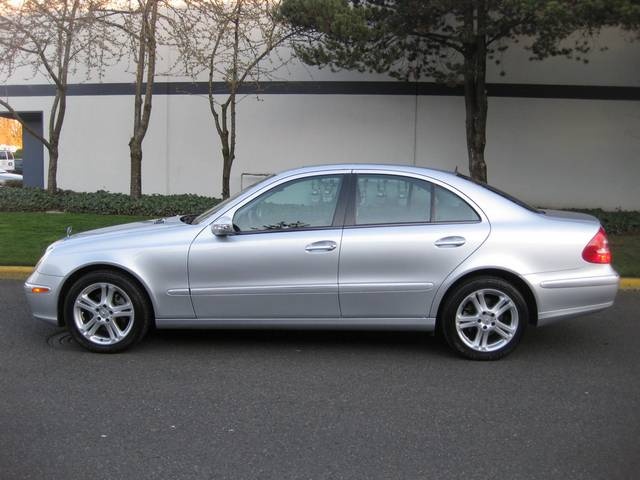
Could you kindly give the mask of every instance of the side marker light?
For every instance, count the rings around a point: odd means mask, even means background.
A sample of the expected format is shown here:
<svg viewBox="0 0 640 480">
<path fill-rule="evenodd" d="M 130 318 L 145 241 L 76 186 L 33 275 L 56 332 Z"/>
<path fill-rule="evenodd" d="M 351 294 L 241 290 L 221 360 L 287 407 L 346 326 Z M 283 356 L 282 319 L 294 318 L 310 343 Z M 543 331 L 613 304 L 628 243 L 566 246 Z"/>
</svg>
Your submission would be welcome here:
<svg viewBox="0 0 640 480">
<path fill-rule="evenodd" d="M 31 292 L 35 294 L 39 294 L 46 293 L 50 292 L 50 288 L 46 287 L 32 287 Z"/>
</svg>

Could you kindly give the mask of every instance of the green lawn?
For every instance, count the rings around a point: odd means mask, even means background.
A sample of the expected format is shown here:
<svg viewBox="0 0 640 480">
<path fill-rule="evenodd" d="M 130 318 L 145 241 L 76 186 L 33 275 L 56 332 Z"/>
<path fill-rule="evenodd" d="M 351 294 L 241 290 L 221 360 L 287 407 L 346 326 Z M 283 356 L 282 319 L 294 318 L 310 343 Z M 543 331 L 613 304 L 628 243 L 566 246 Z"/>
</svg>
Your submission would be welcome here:
<svg viewBox="0 0 640 480">
<path fill-rule="evenodd" d="M 35 264 L 43 252 L 47 245 L 60 238 L 64 237 L 67 226 L 71 225 L 74 232 L 78 232 L 118 224 L 141 220 L 148 217 L 124 216 L 115 216 L 87 214 L 0 212 L 0 265 L 20 265 L 29 266 Z M 622 276 L 633 277 L 640 277 L 640 233 L 609 236 L 612 247 L 614 266 Z"/>
<path fill-rule="evenodd" d="M 0 265 L 15 266 L 30 266 L 35 264 L 49 244 L 65 236 L 67 227 L 71 225 L 75 233 L 113 225 L 137 221 L 148 217 L 99 215 L 91 214 L 63 213 L 40 213 L 0 212 Z"/>
<path fill-rule="evenodd" d="M 640 233 L 635 234 L 611 235 L 609 237 L 613 258 L 613 263 L 615 268 L 622 277 L 636 277 L 640 278 Z"/>
</svg>

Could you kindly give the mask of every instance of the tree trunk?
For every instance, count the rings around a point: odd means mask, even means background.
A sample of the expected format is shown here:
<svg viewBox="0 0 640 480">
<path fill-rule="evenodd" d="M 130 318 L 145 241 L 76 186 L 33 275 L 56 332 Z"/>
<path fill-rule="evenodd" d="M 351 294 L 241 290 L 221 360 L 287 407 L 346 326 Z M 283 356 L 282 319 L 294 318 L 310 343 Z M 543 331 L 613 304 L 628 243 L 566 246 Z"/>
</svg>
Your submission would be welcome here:
<svg viewBox="0 0 640 480">
<path fill-rule="evenodd" d="M 142 139 L 137 136 L 133 136 L 129 142 L 130 152 L 130 196 L 135 199 L 140 199 L 142 192 L 141 177 L 142 147 Z"/>
<path fill-rule="evenodd" d="M 471 6 L 471 13 L 465 18 L 469 31 L 468 40 L 465 44 L 464 63 L 464 83 L 466 118 L 465 122 L 470 176 L 477 181 L 487 183 L 487 170 L 484 155 L 486 140 L 486 125 L 488 105 L 486 87 L 486 9 L 483 1 L 479 1 L 476 11 Z"/>
<path fill-rule="evenodd" d="M 57 172 L 59 152 L 58 149 L 58 138 L 55 139 L 51 139 L 51 145 L 49 149 L 49 162 L 47 184 L 47 191 L 50 193 L 56 193 L 57 189 Z"/>
<path fill-rule="evenodd" d="M 136 200 L 142 196 L 142 144 L 148 128 L 152 107 L 153 88 L 155 79 L 156 51 L 156 29 L 158 17 L 158 0 L 149 0 L 145 7 L 141 25 L 138 53 L 134 101 L 134 123 L 133 134 L 129 142 L 131 167 L 130 188 L 130 196 Z"/>
<path fill-rule="evenodd" d="M 240 40 L 240 17 L 242 4 L 242 0 L 239 0 L 236 7 L 235 18 L 232 19 L 234 36 L 232 67 L 231 78 L 229 84 L 229 96 L 224 105 L 222 117 L 224 138 L 222 138 L 223 149 L 223 183 L 222 196 L 224 200 L 230 197 L 230 176 L 233 163 L 235 157 L 236 135 L 236 94 L 238 90 L 239 83 L 238 75 Z M 230 106 L 230 124 L 228 129 L 227 122 L 228 119 L 227 110 Z"/>
<path fill-rule="evenodd" d="M 237 83 L 234 83 L 234 89 L 230 97 L 230 108 L 231 112 L 230 119 L 230 138 L 228 147 L 229 151 L 228 159 L 225 159 L 223 167 L 223 195 L 225 188 L 227 195 L 223 198 L 228 198 L 230 194 L 229 181 L 232 167 L 235 159 L 236 137 L 236 96 L 235 92 L 237 88 Z"/>
<path fill-rule="evenodd" d="M 484 82 L 479 82 L 474 78 L 469 80 L 465 79 L 466 129 L 466 135 L 468 154 L 470 176 L 474 179 L 486 183 L 487 181 L 487 169 L 484 156 L 486 140 L 487 98 L 484 86 Z"/>
<path fill-rule="evenodd" d="M 48 144 L 49 158 L 47 189 L 48 193 L 55 193 L 57 190 L 57 174 L 59 154 L 59 146 L 62 129 L 66 112 L 66 73 L 63 71 L 61 75 L 65 82 L 64 86 L 59 86 L 53 104 L 50 114 L 49 129 L 49 140 Z"/>
<path fill-rule="evenodd" d="M 227 199 L 230 195 L 230 176 L 232 167 L 233 159 L 227 154 L 223 151 L 223 162 L 222 195 L 222 199 Z"/>
<path fill-rule="evenodd" d="M 222 200 L 229 198 L 230 194 L 230 176 L 233 163 L 235 156 L 233 147 L 230 143 L 230 136 L 227 122 L 228 120 L 227 111 L 228 103 L 222 106 L 222 115 L 221 124 L 218 116 L 216 120 L 219 126 L 219 135 L 222 147 L 221 151 L 223 158 L 222 192 Z"/>
</svg>

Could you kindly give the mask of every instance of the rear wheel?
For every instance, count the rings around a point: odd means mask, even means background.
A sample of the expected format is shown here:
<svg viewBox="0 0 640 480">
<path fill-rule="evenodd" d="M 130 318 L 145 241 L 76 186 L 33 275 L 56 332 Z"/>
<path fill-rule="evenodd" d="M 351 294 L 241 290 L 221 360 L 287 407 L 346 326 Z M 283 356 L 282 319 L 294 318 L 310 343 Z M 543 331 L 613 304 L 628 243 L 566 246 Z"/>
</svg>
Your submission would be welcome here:
<svg viewBox="0 0 640 480">
<path fill-rule="evenodd" d="M 527 305 L 520 291 L 508 282 L 499 277 L 475 277 L 463 283 L 448 297 L 442 310 L 441 327 L 447 343 L 457 352 L 467 358 L 478 360 L 495 360 L 503 357 L 512 351 L 518 344 L 529 320 Z"/>
<path fill-rule="evenodd" d="M 65 321 L 74 339 L 84 347 L 94 352 L 113 353 L 124 350 L 141 340 L 148 330 L 151 320 L 151 312 L 145 294 L 139 286 L 125 275 L 111 271 L 95 271 L 82 276 L 72 285 L 65 299 Z"/>
</svg>

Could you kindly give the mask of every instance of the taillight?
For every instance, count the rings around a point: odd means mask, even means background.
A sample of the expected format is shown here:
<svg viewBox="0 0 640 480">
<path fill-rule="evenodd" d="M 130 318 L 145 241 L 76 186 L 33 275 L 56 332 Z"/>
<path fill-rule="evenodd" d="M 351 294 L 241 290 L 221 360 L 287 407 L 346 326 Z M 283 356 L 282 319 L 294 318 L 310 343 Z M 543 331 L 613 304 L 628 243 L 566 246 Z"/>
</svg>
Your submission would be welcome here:
<svg viewBox="0 0 640 480">
<path fill-rule="evenodd" d="M 610 264 L 612 259 L 609 243 L 604 229 L 601 226 L 597 233 L 585 247 L 582 253 L 582 258 L 587 262 L 599 264 Z"/>
</svg>

